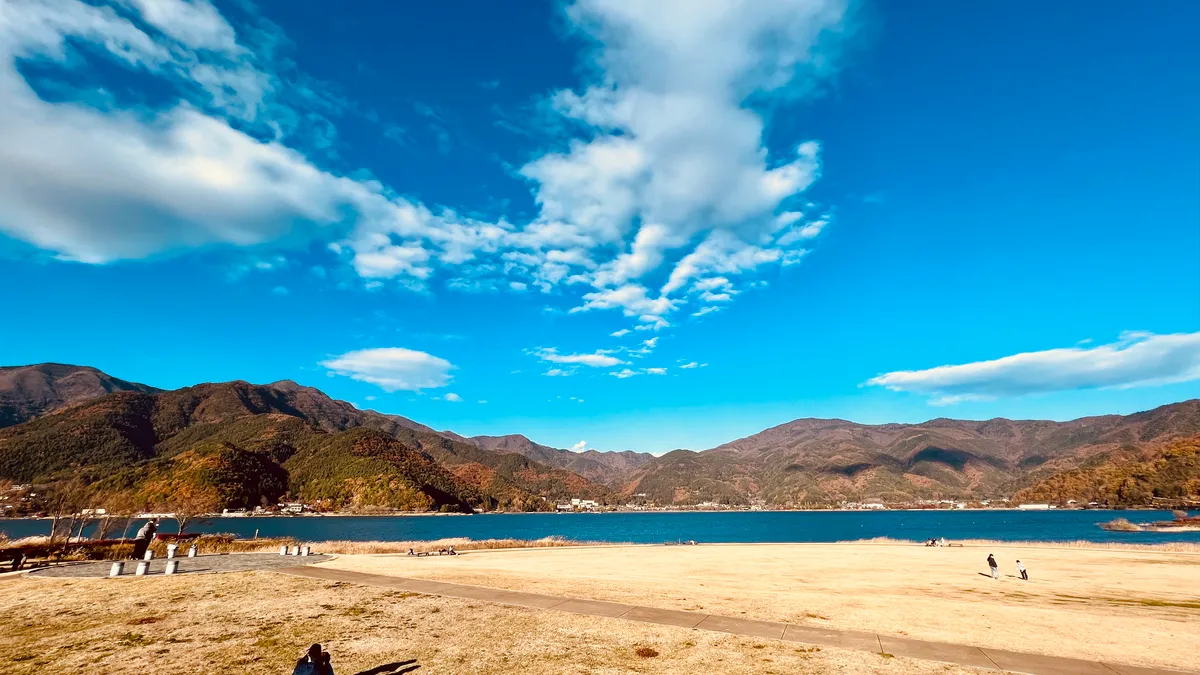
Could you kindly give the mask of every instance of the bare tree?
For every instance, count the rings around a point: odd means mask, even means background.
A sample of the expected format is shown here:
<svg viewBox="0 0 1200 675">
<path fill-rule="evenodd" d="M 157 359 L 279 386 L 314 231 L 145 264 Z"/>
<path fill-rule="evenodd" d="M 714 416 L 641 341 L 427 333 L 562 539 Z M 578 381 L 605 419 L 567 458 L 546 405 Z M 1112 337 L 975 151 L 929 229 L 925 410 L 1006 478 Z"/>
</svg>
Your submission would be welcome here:
<svg viewBox="0 0 1200 675">
<path fill-rule="evenodd" d="M 81 512 L 87 496 L 87 488 L 81 479 L 75 478 L 70 481 L 56 485 L 52 488 L 53 492 L 46 505 L 51 518 L 50 544 L 54 544 L 61 535 L 69 542 L 74 533 L 75 527 L 81 516 Z"/>
<path fill-rule="evenodd" d="M 213 513 L 220 508 L 220 500 L 213 491 L 193 488 L 183 488 L 170 498 L 167 503 L 168 507 L 173 513 L 178 526 L 178 534 L 184 534 L 187 526 L 203 516 Z"/>
<path fill-rule="evenodd" d="M 110 535 L 123 530 L 126 534 L 132 521 L 132 516 L 136 510 L 134 501 L 128 493 L 118 492 L 105 495 L 96 501 L 106 512 L 98 519 L 93 538 L 99 540 L 107 539 Z"/>
</svg>

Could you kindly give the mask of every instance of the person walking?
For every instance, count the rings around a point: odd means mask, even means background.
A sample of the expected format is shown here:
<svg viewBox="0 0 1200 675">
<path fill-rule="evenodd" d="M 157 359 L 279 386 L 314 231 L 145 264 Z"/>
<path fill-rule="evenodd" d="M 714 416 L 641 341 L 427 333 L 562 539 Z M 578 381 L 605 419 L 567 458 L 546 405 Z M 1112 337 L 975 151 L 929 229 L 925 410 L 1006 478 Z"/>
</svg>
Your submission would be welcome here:
<svg viewBox="0 0 1200 675">
<path fill-rule="evenodd" d="M 131 559 L 136 560 L 141 560 L 144 556 L 147 549 L 157 530 L 157 519 L 152 518 L 145 523 L 139 530 L 135 536 L 133 551 L 131 555 Z"/>
<path fill-rule="evenodd" d="M 992 554 L 989 554 L 987 561 L 990 571 L 992 578 L 997 580 L 999 579 L 998 564 Z"/>
<path fill-rule="evenodd" d="M 1022 580 L 1029 580 L 1026 568 L 1020 560 L 1016 560 L 1016 567 L 1019 573 Z"/>
</svg>

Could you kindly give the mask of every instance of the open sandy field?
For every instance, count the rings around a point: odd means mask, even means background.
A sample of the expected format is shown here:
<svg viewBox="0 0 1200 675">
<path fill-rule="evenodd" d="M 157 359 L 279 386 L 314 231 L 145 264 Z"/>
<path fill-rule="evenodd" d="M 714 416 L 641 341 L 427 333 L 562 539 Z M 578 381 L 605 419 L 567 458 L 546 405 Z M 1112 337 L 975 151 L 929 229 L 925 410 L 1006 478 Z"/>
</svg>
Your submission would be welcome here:
<svg viewBox="0 0 1200 675">
<path fill-rule="evenodd" d="M 905 675 L 982 672 L 942 664 L 707 632 L 511 607 L 305 579 L 267 572 L 109 580 L 15 577 L 0 578 L 0 673 L 15 675 L 81 672 L 113 674 L 200 673 L 288 675 L 292 664 L 312 641 L 326 644 L 339 675 L 350 675 L 386 664 L 417 659 L 415 675 L 455 673 L 601 673 L 731 673 L 750 674 L 883 673 Z"/>
<path fill-rule="evenodd" d="M 323 565 L 342 569 L 685 610 L 837 628 L 1059 656 L 1200 671 L 1200 553 L 1075 548 L 983 546 L 932 548 L 909 544 L 824 544 L 587 547 L 474 552 L 455 557 L 344 556 Z M 1002 580 L 988 578 L 985 558 L 991 552 L 1001 564 Z M 1032 580 L 1019 581 L 1013 564 L 1018 558 L 1026 564 Z"/>
</svg>

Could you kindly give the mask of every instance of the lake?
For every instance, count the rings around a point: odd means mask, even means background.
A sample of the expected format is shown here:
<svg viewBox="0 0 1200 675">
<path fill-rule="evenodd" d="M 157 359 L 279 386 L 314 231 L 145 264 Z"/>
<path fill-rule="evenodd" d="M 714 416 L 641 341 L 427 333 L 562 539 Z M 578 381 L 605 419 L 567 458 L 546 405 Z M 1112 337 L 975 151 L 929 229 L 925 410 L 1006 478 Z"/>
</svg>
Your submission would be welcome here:
<svg viewBox="0 0 1200 675">
<path fill-rule="evenodd" d="M 1200 532 L 1158 533 L 1147 532 L 1129 533 L 1104 531 L 1097 525 L 1122 516 L 1138 523 L 1173 519 L 1169 511 L 1135 511 L 1065 510 L 1045 511 L 961 510 L 861 512 L 829 511 L 753 512 L 637 512 L 561 514 L 491 514 L 464 516 L 360 516 L 212 518 L 189 527 L 189 531 L 232 533 L 242 537 L 289 536 L 308 541 L 337 540 L 427 540 L 451 537 L 537 539 L 553 535 L 577 541 L 656 543 L 692 540 L 708 543 L 791 542 L 829 542 L 884 537 L 913 540 L 930 538 L 1053 541 L 1085 540 L 1099 542 L 1157 543 L 1183 541 L 1200 543 Z M 49 534 L 49 520 L 0 519 L 0 531 L 12 538 Z M 163 521 L 162 532 L 173 532 L 174 522 Z"/>
</svg>

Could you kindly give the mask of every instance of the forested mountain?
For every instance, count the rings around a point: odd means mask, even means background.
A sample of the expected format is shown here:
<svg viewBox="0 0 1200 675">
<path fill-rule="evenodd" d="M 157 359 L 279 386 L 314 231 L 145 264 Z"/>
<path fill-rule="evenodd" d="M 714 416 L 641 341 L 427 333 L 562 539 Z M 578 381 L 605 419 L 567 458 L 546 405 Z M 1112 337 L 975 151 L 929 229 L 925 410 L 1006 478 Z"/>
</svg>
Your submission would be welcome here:
<svg viewBox="0 0 1200 675">
<path fill-rule="evenodd" d="M 844 500 L 941 498 L 974 499 L 1016 495 L 1026 499 L 1088 499 L 1130 502 L 1133 496 L 1189 489 L 1194 457 L 1168 443 L 1200 436 L 1200 400 L 1187 401 L 1128 416 L 1108 415 L 1065 422 L 937 419 L 919 424 L 862 425 L 842 420 L 799 419 L 701 453 L 681 449 L 658 457 L 636 452 L 572 452 L 538 444 L 521 435 L 465 437 L 433 429 L 403 417 L 365 411 L 289 380 L 260 386 L 238 381 L 163 391 L 113 378 L 90 368 L 48 365 L 0 369 L 1 393 L 11 419 L 34 418 L 0 429 L 0 481 L 51 483 L 80 479 L 113 496 L 150 502 L 175 489 L 226 505 L 250 506 L 289 495 L 332 509 L 552 509 L 556 501 L 577 497 L 613 501 L 638 495 L 664 505 L 713 501 L 731 504 L 763 503 L 780 506 L 827 505 Z"/>
<path fill-rule="evenodd" d="M 152 387 L 125 381 L 107 375 L 93 368 L 50 363 L 30 366 L 0 367 L 0 428 L 12 426 L 77 403 L 118 391 L 131 391 L 149 393 L 158 391 Z"/>
<path fill-rule="evenodd" d="M 1017 493 L 1016 498 L 1022 501 L 1063 503 L 1073 500 L 1082 503 L 1096 502 L 1106 506 L 1150 506 L 1161 500 L 1195 503 L 1200 502 L 1200 436 L 1141 447 L 1126 446 L 1090 457 L 1078 468 L 1057 473 Z"/>
<path fill-rule="evenodd" d="M 604 452 L 593 450 L 577 452 L 540 445 L 519 434 L 500 436 L 477 436 L 465 439 L 487 450 L 496 452 L 517 453 L 538 462 L 576 473 L 588 479 L 616 488 L 624 486 L 632 476 L 634 471 L 654 459 L 654 455 L 629 451 L 618 451 Z"/>
<path fill-rule="evenodd" d="M 692 503 L 709 500 L 744 504 L 755 498 L 778 505 L 877 499 L 904 501 L 916 498 L 981 498 L 1010 495 L 1016 490 L 1057 471 L 1074 468 L 1091 457 L 1123 447 L 1136 449 L 1155 442 L 1200 434 L 1200 401 L 1193 400 L 1127 416 L 1112 415 L 1084 418 L 1067 422 L 1006 420 L 969 421 L 938 419 L 919 424 L 862 425 L 842 420 L 799 419 L 704 452 L 674 451 L 641 467 L 622 491 L 627 494 L 642 493 L 661 503 Z"/>
<path fill-rule="evenodd" d="M 520 455 L 486 451 L 469 442 L 458 441 L 402 417 L 362 411 L 313 389 L 286 382 L 260 386 L 238 381 L 151 393 L 129 391 L 107 394 L 0 431 L 0 478 L 18 482 L 56 483 L 80 478 L 108 493 L 150 504 L 173 485 L 208 498 L 218 494 L 221 507 L 253 505 L 289 494 L 332 508 L 463 509 L 473 506 L 488 509 L 551 510 L 555 500 L 572 497 L 605 498 L 609 490 L 568 471 L 542 465 Z M 283 477 L 256 485 L 256 473 Z"/>
</svg>

